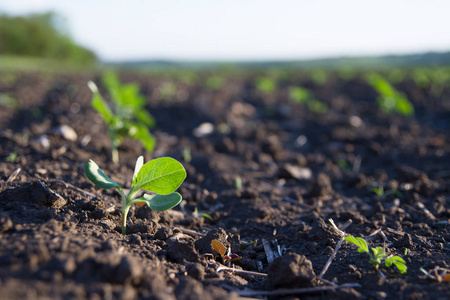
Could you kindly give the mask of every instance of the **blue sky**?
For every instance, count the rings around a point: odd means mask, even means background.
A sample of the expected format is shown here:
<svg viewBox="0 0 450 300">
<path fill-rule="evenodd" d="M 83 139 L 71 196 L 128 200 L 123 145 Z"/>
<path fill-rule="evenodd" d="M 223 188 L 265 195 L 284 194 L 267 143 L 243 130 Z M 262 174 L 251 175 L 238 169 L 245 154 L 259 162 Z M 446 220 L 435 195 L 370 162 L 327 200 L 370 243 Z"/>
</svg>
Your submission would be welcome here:
<svg viewBox="0 0 450 300">
<path fill-rule="evenodd" d="M 391 0 L 365 1 L 361 0 L 315 0 L 311 1 L 291 0 L 229 0 L 225 1 L 205 0 L 192 0 L 188 1 L 174 0 L 157 1 L 141 0 L 0 0 L 0 13 L 19 14 L 52 10 L 65 17 L 72 37 L 79 43 L 93 50 L 104 60 L 132 60 L 153 58 L 185 60 L 253 60 L 276 59 L 301 59 L 348 55 L 368 55 L 413 53 L 425 51 L 450 51 L 450 0 L 409 1 Z"/>
</svg>

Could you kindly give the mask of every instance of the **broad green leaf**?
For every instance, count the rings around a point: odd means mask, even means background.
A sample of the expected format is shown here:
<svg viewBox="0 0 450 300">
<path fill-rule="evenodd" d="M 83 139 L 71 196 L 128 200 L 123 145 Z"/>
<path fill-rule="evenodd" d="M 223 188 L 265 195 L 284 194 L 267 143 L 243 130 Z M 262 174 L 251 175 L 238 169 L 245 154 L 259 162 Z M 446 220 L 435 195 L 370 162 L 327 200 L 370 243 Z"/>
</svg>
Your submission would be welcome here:
<svg viewBox="0 0 450 300">
<path fill-rule="evenodd" d="M 174 207 L 180 203 L 182 199 L 182 197 L 179 193 L 175 192 L 174 192 L 167 195 L 153 194 L 154 195 L 144 194 L 143 197 L 148 206 L 152 209 L 160 212 L 165 211 Z"/>
<path fill-rule="evenodd" d="M 386 254 L 382 247 L 379 247 L 379 246 L 375 248 L 371 248 L 374 254 L 375 258 L 380 259 L 384 258 L 385 256 L 386 258 Z"/>
<path fill-rule="evenodd" d="M 85 174 L 88 178 L 90 180 L 96 185 L 101 188 L 106 189 L 110 189 L 116 187 L 120 187 L 119 183 L 116 182 L 109 178 L 98 166 L 94 161 L 90 160 L 85 166 Z"/>
<path fill-rule="evenodd" d="M 345 240 L 356 245 L 356 246 L 361 247 L 360 243 L 357 241 L 355 237 L 351 236 L 348 236 L 343 239 Z"/>
<path fill-rule="evenodd" d="M 155 126 L 156 122 L 153 117 L 147 110 L 143 109 L 138 109 L 140 110 L 136 111 L 136 118 L 140 121 L 142 122 L 150 128 L 152 128 Z"/>
<path fill-rule="evenodd" d="M 390 260 L 394 262 L 396 262 L 394 261 L 400 262 L 404 264 L 406 264 L 406 261 L 402 258 L 398 256 L 394 256 L 390 257 Z"/>
<path fill-rule="evenodd" d="M 141 141 L 141 142 L 147 151 L 152 152 L 154 148 L 155 144 L 155 140 L 153 136 L 148 130 L 146 126 L 138 123 L 135 123 L 129 122 L 130 127 L 129 129 L 128 136 L 134 139 Z"/>
<path fill-rule="evenodd" d="M 403 263 L 396 261 L 393 262 L 397 268 L 400 272 L 401 274 L 405 274 L 407 271 L 407 266 Z"/>
<path fill-rule="evenodd" d="M 169 157 L 162 157 L 150 161 L 143 165 L 133 183 L 132 186 L 136 186 L 141 189 L 157 193 L 157 194 L 166 195 L 172 193 L 179 187 L 186 177 L 186 172 L 181 163 L 174 159 Z"/>
<path fill-rule="evenodd" d="M 393 262 L 392 261 L 391 259 L 386 259 L 385 262 L 386 267 L 391 267 Z"/>
<path fill-rule="evenodd" d="M 139 94 L 139 86 L 136 84 L 131 83 L 129 84 L 122 84 L 120 87 L 120 93 L 121 105 L 131 107 L 135 111 L 144 105 L 145 101 L 143 97 Z"/>
<path fill-rule="evenodd" d="M 369 252 L 367 243 L 364 239 L 360 238 L 356 238 L 352 236 L 349 236 L 344 238 L 345 240 L 358 246 L 358 252 Z"/>
<path fill-rule="evenodd" d="M 137 176 L 137 175 L 139 171 L 143 165 L 144 160 L 143 156 L 139 156 L 136 162 L 133 176 L 133 182 Z"/>
<path fill-rule="evenodd" d="M 356 238 L 359 242 L 361 246 L 362 249 L 366 252 L 368 252 L 368 247 L 367 243 L 364 239 L 357 237 L 359 238 Z"/>
<path fill-rule="evenodd" d="M 407 268 L 405 260 L 398 256 L 393 256 L 385 260 L 385 264 L 387 267 L 391 267 L 393 263 L 394 264 L 400 272 L 402 274 L 406 273 L 407 272 Z"/>
<path fill-rule="evenodd" d="M 111 70 L 109 70 L 103 73 L 103 83 L 111 97 L 114 102 L 114 103 L 119 104 L 120 102 L 118 99 L 120 93 L 119 91 L 120 87 L 120 83 L 117 76 L 115 72 Z"/>
<path fill-rule="evenodd" d="M 108 125 L 110 125 L 114 116 L 113 112 L 112 111 L 108 105 L 103 99 L 100 94 L 97 87 L 94 82 L 90 81 L 89 80 L 88 85 L 88 86 L 91 90 L 93 94 L 93 96 L 91 102 L 92 107 L 100 114 Z"/>
</svg>

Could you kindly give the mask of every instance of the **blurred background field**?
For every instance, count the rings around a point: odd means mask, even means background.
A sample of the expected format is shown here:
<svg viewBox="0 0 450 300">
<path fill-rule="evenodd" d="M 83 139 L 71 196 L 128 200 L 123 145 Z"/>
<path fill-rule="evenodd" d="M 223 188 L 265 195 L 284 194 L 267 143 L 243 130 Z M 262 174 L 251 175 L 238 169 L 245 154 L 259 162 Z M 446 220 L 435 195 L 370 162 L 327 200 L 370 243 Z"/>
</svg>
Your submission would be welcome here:
<svg viewBox="0 0 450 300">
<path fill-rule="evenodd" d="M 297 1 L 283 0 L 276 3 L 269 1 L 230 1 L 225 4 L 199 0 L 189 3 L 170 1 L 163 3 L 134 0 L 123 3 L 119 1 L 82 1 L 76 2 L 45 0 L 18 0 L 14 1 L 0 1 L 0 68 L 55 70 L 60 65 L 61 69 L 76 68 L 123 67 L 135 69 L 206 68 L 223 67 L 309 69 L 313 68 L 330 69 L 342 68 L 373 69 L 396 67 L 442 67 L 450 64 L 450 22 L 445 14 L 450 7 L 446 1 L 417 1 L 408 4 L 403 1 L 381 1 L 373 4 L 350 0 L 339 3 L 331 1 Z"/>
</svg>

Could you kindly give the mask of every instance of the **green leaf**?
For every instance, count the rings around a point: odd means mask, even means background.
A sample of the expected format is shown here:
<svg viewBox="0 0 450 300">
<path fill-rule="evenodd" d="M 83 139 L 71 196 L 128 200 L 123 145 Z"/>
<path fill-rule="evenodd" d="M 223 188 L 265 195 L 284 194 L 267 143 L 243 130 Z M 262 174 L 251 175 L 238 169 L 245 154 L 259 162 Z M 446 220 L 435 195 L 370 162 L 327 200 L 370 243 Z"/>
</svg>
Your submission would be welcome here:
<svg viewBox="0 0 450 300">
<path fill-rule="evenodd" d="M 357 237 L 359 238 L 356 238 L 352 236 L 348 236 L 348 237 L 343 238 L 347 241 L 354 244 L 354 245 L 358 246 L 358 252 L 369 252 L 367 243 L 364 239 Z"/>
<path fill-rule="evenodd" d="M 169 157 L 162 157 L 150 161 L 143 165 L 139 172 L 132 185 L 144 190 L 154 192 L 158 194 L 165 195 L 172 193 L 179 187 L 186 177 L 186 172 L 181 163 L 174 159 Z"/>
<path fill-rule="evenodd" d="M 106 189 L 110 189 L 116 187 L 120 187 L 119 183 L 116 182 L 109 178 L 98 166 L 94 161 L 90 160 L 85 166 L 85 174 L 88 178 L 91 181 L 96 185 L 101 188 Z"/>
<path fill-rule="evenodd" d="M 152 152 L 154 148 L 155 144 L 155 139 L 151 133 L 150 133 L 145 125 L 134 123 L 129 122 L 130 127 L 129 128 L 128 136 L 141 142 L 147 151 Z"/>
<path fill-rule="evenodd" d="M 115 104 L 118 105 L 119 103 L 118 99 L 119 95 L 120 83 L 117 75 L 114 71 L 110 70 L 107 71 L 103 73 L 103 83 Z"/>
<path fill-rule="evenodd" d="M 355 238 L 359 241 L 361 249 L 363 249 L 364 252 L 369 252 L 367 243 L 364 239 L 357 237 L 359 238 Z"/>
<path fill-rule="evenodd" d="M 108 105 L 103 99 L 100 94 L 97 87 L 94 82 L 90 81 L 89 80 L 88 85 L 88 86 L 91 90 L 93 94 L 91 102 L 92 107 L 100 114 L 108 125 L 110 125 L 114 116 L 113 112 L 112 111 Z"/>
<path fill-rule="evenodd" d="M 407 271 L 407 266 L 404 264 L 400 262 L 394 261 L 394 263 L 397 268 L 400 272 L 401 274 L 405 274 Z"/>
<path fill-rule="evenodd" d="M 139 156 L 136 162 L 133 176 L 133 182 L 137 176 L 137 175 L 139 171 L 143 165 L 144 160 L 143 156 Z"/>
<path fill-rule="evenodd" d="M 386 256 L 386 254 L 383 248 L 378 246 L 379 247 L 373 248 L 371 248 L 373 252 L 376 259 L 380 260 L 385 258 Z"/>
<path fill-rule="evenodd" d="M 156 122 L 153 117 L 147 110 L 143 109 L 140 109 L 136 111 L 136 118 L 140 121 L 142 122 L 149 127 L 152 128 L 155 126 Z"/>
<path fill-rule="evenodd" d="M 152 209 L 160 212 L 165 211 L 174 207 L 180 203 L 182 199 L 182 197 L 179 193 L 175 192 L 166 195 L 152 194 L 154 195 L 145 194 L 140 199 L 144 198 L 145 201 L 148 206 Z"/>
<path fill-rule="evenodd" d="M 391 267 L 393 263 L 394 264 L 400 272 L 402 274 L 406 273 L 407 272 L 407 268 L 406 263 L 404 259 L 398 256 L 393 256 L 388 258 L 385 260 L 385 264 L 387 267 Z"/>
</svg>

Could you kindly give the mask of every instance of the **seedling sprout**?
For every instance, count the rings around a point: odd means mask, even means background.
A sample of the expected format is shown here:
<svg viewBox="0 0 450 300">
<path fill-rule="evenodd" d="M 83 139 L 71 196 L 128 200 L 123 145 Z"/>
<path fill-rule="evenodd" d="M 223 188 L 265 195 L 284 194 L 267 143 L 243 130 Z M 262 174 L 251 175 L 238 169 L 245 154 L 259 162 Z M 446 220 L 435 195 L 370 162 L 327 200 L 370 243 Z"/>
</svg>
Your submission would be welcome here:
<svg viewBox="0 0 450 300">
<path fill-rule="evenodd" d="M 220 254 L 223 262 L 225 264 L 237 261 L 241 259 L 243 257 L 236 255 L 238 254 L 231 254 L 231 248 L 227 249 L 220 241 L 216 240 L 212 240 L 211 243 L 212 247 Z"/>
<path fill-rule="evenodd" d="M 384 198 L 388 196 L 389 195 L 393 195 L 391 194 L 398 196 L 396 197 L 401 197 L 403 196 L 402 193 L 397 190 L 391 190 L 385 191 L 383 186 L 382 185 L 378 185 L 380 186 L 371 189 L 371 191 L 375 193 L 375 194 L 381 198 Z"/>
<path fill-rule="evenodd" d="M 98 166 L 94 161 L 90 160 L 85 166 L 85 174 L 89 180 L 99 187 L 105 189 L 117 188 L 122 198 L 122 234 L 126 235 L 126 220 L 130 207 L 134 204 L 147 204 L 151 209 L 162 212 L 174 207 L 180 203 L 182 199 L 181 195 L 174 191 L 179 187 L 186 177 L 186 172 L 181 163 L 174 159 L 169 157 L 165 157 L 154 159 L 144 164 L 143 155 L 137 159 L 133 176 L 131 188 L 126 196 L 120 184 L 108 177 Z M 140 189 L 152 192 L 155 194 L 143 194 L 140 198 L 135 198 Z"/>
<path fill-rule="evenodd" d="M 352 236 L 348 236 L 343 239 L 357 246 L 358 247 L 357 251 L 360 253 L 364 252 L 368 254 L 370 258 L 369 263 L 374 265 L 375 269 L 379 272 L 379 266 L 384 262 L 387 268 L 393 266 L 394 264 L 401 274 L 407 273 L 407 268 L 406 263 L 404 259 L 398 256 L 387 256 L 385 250 L 381 247 L 369 248 L 366 241 L 363 239 L 358 237 L 356 238 Z"/>
<path fill-rule="evenodd" d="M 367 81 L 379 94 L 377 100 L 378 104 L 384 112 L 388 114 L 393 113 L 397 113 L 406 116 L 412 116 L 414 113 L 414 107 L 404 94 L 400 92 L 381 76 L 375 73 L 367 75 Z"/>
<path fill-rule="evenodd" d="M 93 94 L 91 104 L 94 109 L 100 114 L 108 127 L 108 131 L 111 142 L 112 161 L 117 164 L 119 160 L 118 149 L 125 137 L 139 140 L 143 145 L 147 151 L 153 151 L 155 140 L 153 136 L 147 129 L 154 126 L 155 122 L 153 118 L 144 108 L 145 100 L 139 93 L 139 87 L 135 84 L 121 84 L 114 73 L 109 72 L 104 75 L 104 83 L 113 101 L 113 106 L 111 107 L 106 103 L 99 91 L 95 83 L 91 81 L 88 82 L 88 86 Z"/>
</svg>

